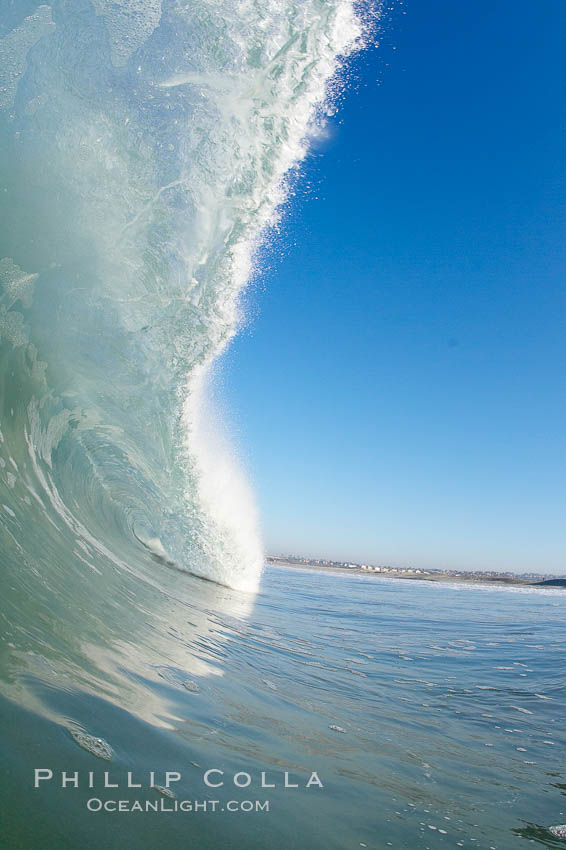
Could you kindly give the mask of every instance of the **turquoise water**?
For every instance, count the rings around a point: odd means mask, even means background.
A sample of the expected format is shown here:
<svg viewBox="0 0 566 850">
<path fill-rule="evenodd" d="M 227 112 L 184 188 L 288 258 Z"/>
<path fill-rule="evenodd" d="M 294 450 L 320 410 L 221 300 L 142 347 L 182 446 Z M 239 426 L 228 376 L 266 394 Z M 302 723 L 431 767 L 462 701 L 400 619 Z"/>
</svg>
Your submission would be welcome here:
<svg viewBox="0 0 566 850">
<path fill-rule="evenodd" d="M 41 644 L 39 623 L 31 630 L 28 674 L 21 653 L 14 661 L 13 678 L 25 680 L 26 709 L 3 703 L 3 728 L 11 729 L 2 791 L 10 847 L 130 847 L 324 848 L 518 847 L 531 840 L 543 848 L 564 846 L 547 828 L 566 821 L 563 718 L 566 706 L 564 618 L 566 599 L 564 591 L 455 586 L 268 568 L 252 608 L 247 596 L 169 571 L 162 589 L 140 585 L 134 598 L 127 574 L 114 586 L 113 605 L 122 613 L 101 647 L 89 643 L 87 628 L 81 648 L 92 669 L 82 671 L 77 658 L 58 657 Z M 153 769 L 156 784 L 163 784 L 164 770 L 179 771 L 183 779 L 171 785 L 178 801 L 270 801 L 269 812 L 88 812 L 87 800 L 170 800 L 154 790 L 126 790 L 127 770 L 142 784 Z M 100 782 L 106 769 L 121 789 L 60 788 L 60 770 L 79 771 L 83 783 L 91 770 Z M 102 738 L 114 751 L 109 763 L 80 748 L 71 734 L 74 728 Z M 202 775 L 209 768 L 225 771 L 226 788 L 206 788 Z M 52 768 L 55 778 L 33 791 L 34 767 Z M 251 776 L 251 787 L 235 789 L 230 778 L 240 771 Z M 132 630 L 149 611 L 157 615 L 136 635 Z M 325 787 L 303 787 L 314 770 Z M 276 789 L 260 788 L 261 771 Z M 283 788 L 285 770 L 298 788 Z"/>
<path fill-rule="evenodd" d="M 344 0 L 267 0 L 230 4 L 216 0 L 17 0 L 0 8 L 0 701 L 2 722 L 2 845 L 11 848 L 211 848 L 515 846 L 525 839 L 558 847 L 547 827 L 564 822 L 561 725 L 564 715 L 564 592 L 471 589 L 295 571 L 262 570 L 264 558 L 253 496 L 208 396 L 210 370 L 243 322 L 239 296 L 254 273 L 261 245 L 274 236 L 277 220 L 313 136 L 321 130 L 348 78 L 347 57 L 362 47 L 375 11 Z M 223 771 L 225 786 L 205 785 L 206 770 Z M 194 811 L 152 810 L 190 801 Z M 142 809 L 108 812 L 120 802 Z"/>
<path fill-rule="evenodd" d="M 109 559 L 131 570 L 144 548 L 178 567 L 227 586 L 256 590 L 264 558 L 253 497 L 206 393 L 210 370 L 244 320 L 238 297 L 256 270 L 256 254 L 275 226 L 296 170 L 333 107 L 336 93 L 346 79 L 345 56 L 360 46 L 361 25 L 349 0 L 266 0 L 260 4 L 175 0 L 22 0 L 0 8 L 0 422 L 5 489 L 1 514 L 7 528 L 3 542 L 7 565 L 24 560 L 41 572 L 40 561 L 64 563 L 64 572 L 105 569 L 97 562 Z M 77 552 L 69 565 L 65 536 Z"/>
</svg>

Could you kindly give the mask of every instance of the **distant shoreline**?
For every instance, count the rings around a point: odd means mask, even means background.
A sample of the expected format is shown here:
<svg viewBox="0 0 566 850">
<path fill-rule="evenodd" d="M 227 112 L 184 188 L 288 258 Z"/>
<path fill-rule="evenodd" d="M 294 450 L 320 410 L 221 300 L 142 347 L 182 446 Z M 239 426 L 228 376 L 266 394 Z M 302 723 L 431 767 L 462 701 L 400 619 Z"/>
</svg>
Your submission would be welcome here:
<svg viewBox="0 0 566 850">
<path fill-rule="evenodd" d="M 503 586 L 549 587 L 566 587 L 566 578 L 550 577 L 525 577 L 509 574 L 501 574 L 462 572 L 444 572 L 440 570 L 414 570 L 409 568 L 373 567 L 362 565 L 350 565 L 337 562 L 322 562 L 298 558 L 274 556 L 266 556 L 266 562 L 267 566 L 278 566 L 326 572 L 370 576 L 377 578 L 391 578 L 403 580 L 414 580 L 441 583 L 488 584 Z"/>
</svg>

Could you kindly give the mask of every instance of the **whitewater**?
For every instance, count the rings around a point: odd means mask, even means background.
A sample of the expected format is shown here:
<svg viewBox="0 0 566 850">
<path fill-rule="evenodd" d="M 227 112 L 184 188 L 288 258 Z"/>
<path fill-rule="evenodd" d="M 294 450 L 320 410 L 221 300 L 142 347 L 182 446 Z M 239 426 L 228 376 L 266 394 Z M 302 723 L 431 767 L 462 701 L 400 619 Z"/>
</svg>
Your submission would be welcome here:
<svg viewBox="0 0 566 850">
<path fill-rule="evenodd" d="M 0 685 L 2 846 L 35 850 L 152 850 L 157 847 L 239 850 L 454 847 L 513 849 L 520 840 L 557 848 L 564 822 L 565 597 L 559 590 L 510 592 L 356 575 L 263 567 L 263 553 L 253 493 L 209 389 L 216 363 L 244 322 L 241 294 L 261 269 L 262 248 L 273 239 L 312 139 L 336 107 L 352 55 L 372 36 L 366 29 L 377 13 L 344 0 L 64 0 L 3 2 L 0 11 Z M 208 770 L 225 784 L 212 788 L 204 782 Z M 36 771 L 54 777 L 33 788 Z M 307 785 L 314 771 L 324 787 Z M 167 774 L 180 778 L 168 789 Z"/>
<path fill-rule="evenodd" d="M 256 592 L 264 560 L 254 499 L 235 452 L 211 412 L 207 392 L 211 367 L 243 321 L 238 298 L 253 274 L 259 248 L 276 221 L 295 172 L 331 107 L 345 58 L 362 45 L 361 25 L 350 1 L 185 2 L 181 0 L 60 0 L 49 5 L 24 0 L 0 12 L 0 200 L 3 225 L 0 241 L 1 422 L 6 488 L 2 506 L 6 559 L 44 574 L 46 559 L 64 559 L 69 540 L 76 555 L 71 571 L 102 571 L 98 559 L 109 560 L 120 569 L 134 569 L 142 546 L 158 562 L 240 590 Z"/>
</svg>

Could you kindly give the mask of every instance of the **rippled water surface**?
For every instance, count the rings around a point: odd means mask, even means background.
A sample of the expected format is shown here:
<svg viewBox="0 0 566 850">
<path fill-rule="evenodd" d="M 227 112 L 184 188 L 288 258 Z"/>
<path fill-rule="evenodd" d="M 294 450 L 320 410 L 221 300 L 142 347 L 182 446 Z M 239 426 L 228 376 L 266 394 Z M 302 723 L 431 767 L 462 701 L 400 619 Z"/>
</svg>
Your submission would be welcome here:
<svg viewBox="0 0 566 850">
<path fill-rule="evenodd" d="M 166 569 L 161 588 L 138 582 L 136 598 L 124 575 L 116 588 L 120 628 L 105 647 L 83 644 L 74 662 L 40 645 L 24 654 L 8 647 L 4 672 L 11 671 L 10 691 L 26 708 L 4 702 L 3 719 L 15 731 L 9 745 L 3 797 L 7 800 L 9 847 L 145 847 L 308 848 L 519 847 L 531 840 L 543 848 L 564 846 L 547 828 L 566 821 L 563 720 L 566 706 L 564 621 L 566 597 L 563 591 L 442 585 L 269 567 L 254 604 L 244 595 Z M 270 800 L 270 812 L 96 813 L 86 811 L 87 799 L 153 799 L 164 796 L 154 790 L 62 789 L 52 781 L 33 791 L 33 767 L 94 773 L 100 783 L 105 769 L 124 786 L 128 770 L 146 784 L 149 772 L 180 771 L 183 779 L 173 787 L 177 800 Z M 77 731 L 102 738 L 112 750 L 110 763 L 79 746 Z M 214 790 L 203 785 L 203 772 L 210 767 L 225 771 L 226 786 Z M 248 788 L 234 788 L 232 775 L 247 771 L 253 779 Z M 325 787 L 303 787 L 314 770 Z M 283 788 L 285 770 L 298 788 Z M 275 788 L 261 789 L 261 771 Z M 158 615 L 144 622 L 147 605 Z"/>
</svg>

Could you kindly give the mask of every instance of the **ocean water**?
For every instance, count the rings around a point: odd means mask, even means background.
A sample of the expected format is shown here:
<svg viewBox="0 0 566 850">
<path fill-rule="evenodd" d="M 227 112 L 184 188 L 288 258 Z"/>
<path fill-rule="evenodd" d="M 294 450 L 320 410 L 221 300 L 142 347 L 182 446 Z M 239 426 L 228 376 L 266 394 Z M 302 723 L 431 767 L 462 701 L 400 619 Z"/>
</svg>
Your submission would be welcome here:
<svg viewBox="0 0 566 850">
<path fill-rule="evenodd" d="M 564 747 L 566 637 L 563 630 L 566 596 L 562 590 L 472 587 L 268 567 L 252 607 L 244 594 L 171 571 L 160 588 L 139 584 L 127 573 L 118 574 L 111 599 L 98 611 L 106 626 L 95 642 L 87 619 L 74 657 L 41 640 L 48 630 L 39 613 L 28 637 L 33 670 L 22 677 L 23 657 L 13 659 L 12 681 L 22 680 L 35 701 L 24 708 L 8 700 L 2 702 L 2 729 L 9 730 L 2 777 L 3 829 L 9 848 L 107 847 L 298 848 L 498 848 L 565 846 L 548 828 L 566 822 Z M 181 781 L 170 783 L 178 801 L 218 801 L 216 811 L 89 812 L 88 800 L 175 801 L 146 786 L 151 770 L 161 786 L 165 770 L 180 772 Z M 77 745 L 77 730 L 102 739 L 113 751 L 108 762 Z M 227 811 L 228 802 L 269 801 L 269 811 Z M 60 788 L 62 771 L 79 772 L 80 788 Z M 52 769 L 54 778 L 33 789 L 34 768 Z M 209 769 L 225 771 L 212 777 L 227 784 L 217 789 L 205 786 L 202 775 Z M 251 776 L 249 787 L 235 788 L 231 779 L 238 773 Z M 144 789 L 125 789 L 127 770 Z M 102 788 L 104 770 L 120 789 Z M 314 771 L 324 786 L 304 787 Z M 96 788 L 86 788 L 89 770 L 95 774 Z M 261 771 L 276 788 L 261 788 Z M 284 773 L 299 788 L 284 788 Z M 77 625 L 61 621 L 58 630 L 74 629 Z"/>
<path fill-rule="evenodd" d="M 363 47 L 376 12 L 344 0 L 205 0 L 21 0 L 1 4 L 0 17 L 0 711 L 2 735 L 2 845 L 11 848 L 307 848 L 472 846 L 506 848 L 528 841 L 561 846 L 548 828 L 566 822 L 562 773 L 564 697 L 564 592 L 469 589 L 359 577 L 262 568 L 264 559 L 253 495 L 206 392 L 212 368 L 243 321 L 238 298 L 256 269 L 258 252 L 273 232 L 313 135 L 320 131 L 348 77 L 348 56 Z M 109 811 L 120 800 L 149 810 Z M 193 811 L 151 810 L 190 801 Z M 223 779 L 224 785 L 204 783 L 206 770 Z"/>
<path fill-rule="evenodd" d="M 210 370 L 242 322 L 238 297 L 254 271 L 256 253 L 273 229 L 313 134 L 319 132 L 346 78 L 345 57 L 362 46 L 362 26 L 349 0 L 271 0 L 230 3 L 205 0 L 56 0 L 49 4 L 20 0 L 0 8 L 0 420 L 5 488 L 2 513 L 6 569 L 39 569 L 47 583 L 52 561 L 67 562 L 69 546 L 76 555 L 62 570 L 72 583 L 81 573 L 104 572 L 103 561 L 130 570 L 145 550 L 176 567 L 228 586 L 256 590 L 264 560 L 253 497 L 206 394 Z"/>
</svg>

